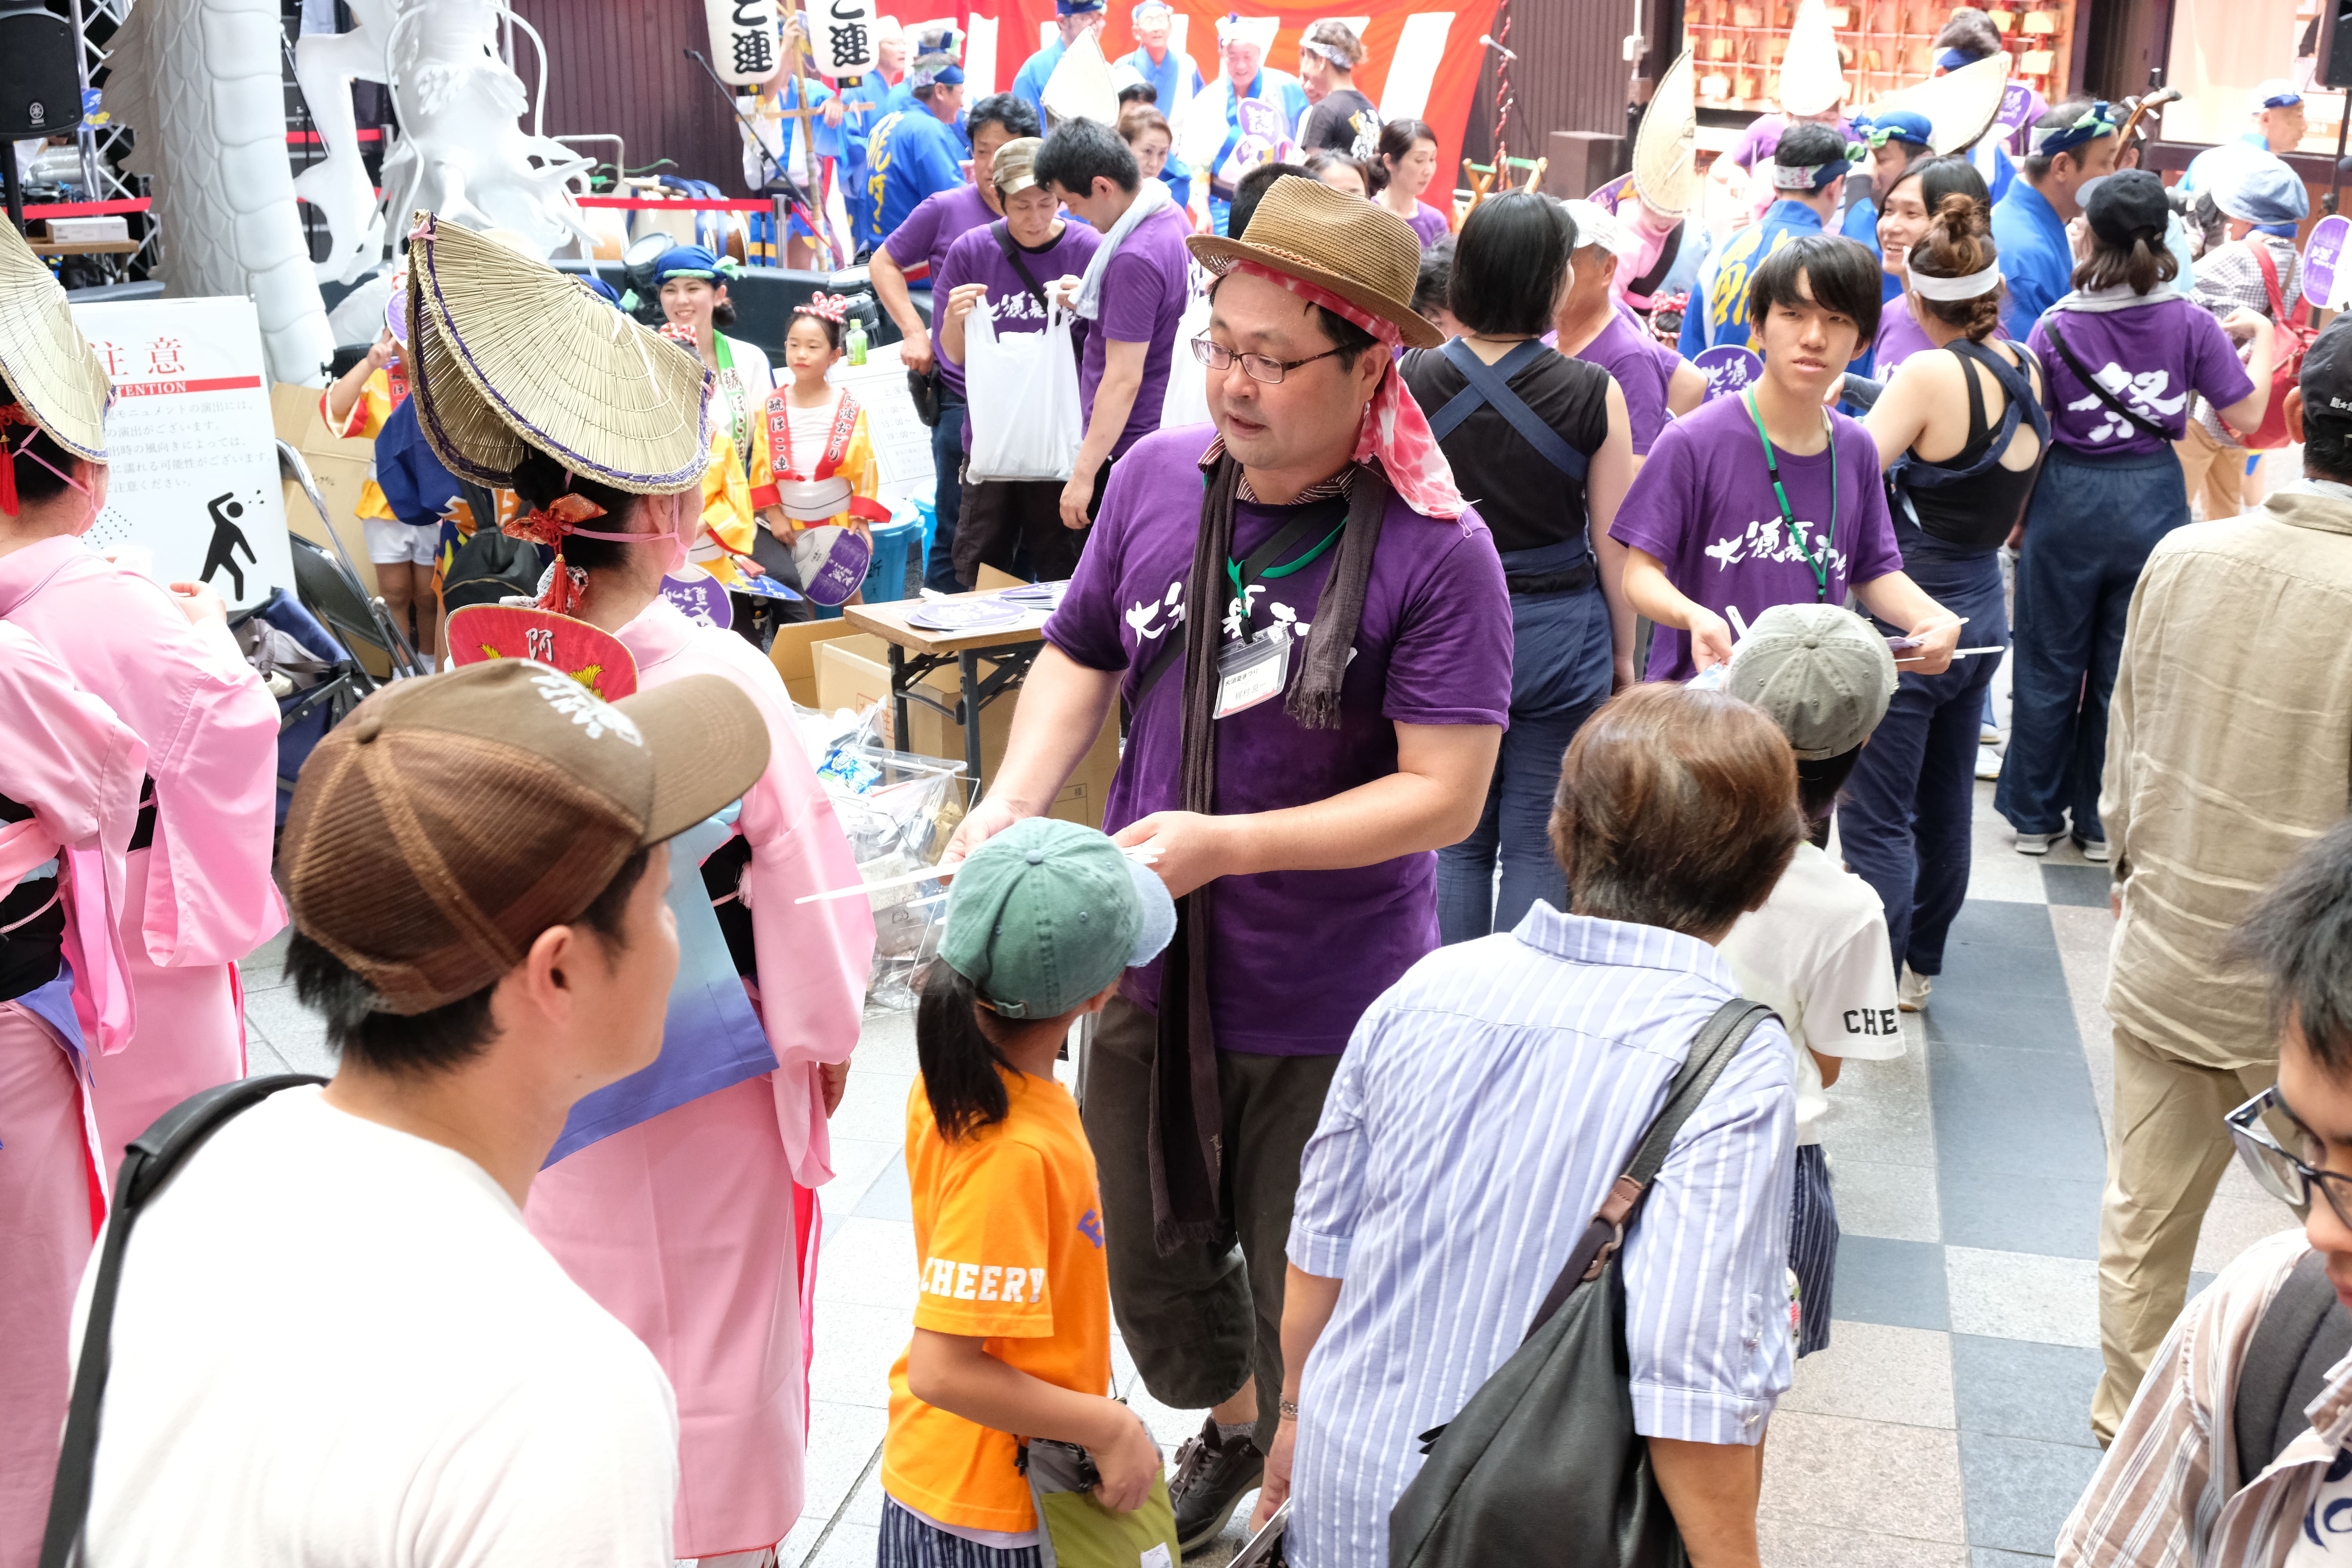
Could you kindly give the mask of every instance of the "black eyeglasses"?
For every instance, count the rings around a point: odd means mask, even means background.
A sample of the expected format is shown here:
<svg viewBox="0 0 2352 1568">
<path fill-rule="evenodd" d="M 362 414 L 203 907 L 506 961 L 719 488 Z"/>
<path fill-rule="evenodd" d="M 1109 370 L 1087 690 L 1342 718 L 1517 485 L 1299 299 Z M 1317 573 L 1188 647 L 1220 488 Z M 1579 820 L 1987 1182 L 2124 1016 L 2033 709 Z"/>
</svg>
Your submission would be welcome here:
<svg viewBox="0 0 2352 1568">
<path fill-rule="evenodd" d="M 2315 1184 L 2323 1192 L 2337 1218 L 2352 1228 L 2352 1175 L 2317 1169 L 2285 1151 L 2263 1123 L 2263 1115 L 2273 1110 L 2285 1114 L 2275 1086 L 2246 1101 L 2224 1118 L 2239 1156 L 2263 1189 L 2303 1213 L 2309 1207 L 2311 1189 Z M 2317 1140 L 2305 1132 L 2306 1155 L 2318 1154 Z"/>
<path fill-rule="evenodd" d="M 1338 348 L 1295 361 L 1286 362 L 1257 354 L 1238 354 L 1203 335 L 1190 341 L 1196 360 L 1211 371 L 1226 372 L 1237 359 L 1251 379 L 1268 384 L 1280 384 L 1287 372 L 1344 352 Z"/>
</svg>

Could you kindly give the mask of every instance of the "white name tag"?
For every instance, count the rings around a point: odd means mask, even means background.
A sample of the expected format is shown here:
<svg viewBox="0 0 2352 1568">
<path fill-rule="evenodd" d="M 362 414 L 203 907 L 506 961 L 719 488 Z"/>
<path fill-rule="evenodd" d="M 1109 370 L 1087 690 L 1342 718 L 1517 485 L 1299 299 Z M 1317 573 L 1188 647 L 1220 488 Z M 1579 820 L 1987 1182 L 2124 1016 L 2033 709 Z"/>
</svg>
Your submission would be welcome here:
<svg viewBox="0 0 2352 1568">
<path fill-rule="evenodd" d="M 1280 694 L 1286 689 L 1292 639 L 1286 626 L 1269 627 L 1251 640 L 1227 647 L 1219 655 L 1219 689 L 1214 716 L 1218 721 L 1257 705 Z"/>
</svg>

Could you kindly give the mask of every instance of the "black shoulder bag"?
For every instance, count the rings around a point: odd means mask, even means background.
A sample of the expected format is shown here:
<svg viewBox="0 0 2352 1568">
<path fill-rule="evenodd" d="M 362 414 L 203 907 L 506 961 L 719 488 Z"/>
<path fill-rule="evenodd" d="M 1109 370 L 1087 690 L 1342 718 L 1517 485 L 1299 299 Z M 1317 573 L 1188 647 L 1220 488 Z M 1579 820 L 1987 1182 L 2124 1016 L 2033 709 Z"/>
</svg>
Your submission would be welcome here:
<svg viewBox="0 0 2352 1568">
<path fill-rule="evenodd" d="M 2168 445 L 2174 438 L 2160 426 L 2131 408 L 2105 385 L 2095 379 L 2060 333 L 2053 313 L 2043 320 L 2044 330 L 2072 372 L 2105 406 L 2141 432 Z"/>
<path fill-rule="evenodd" d="M 2341 1304 L 2325 1273 L 2326 1255 L 2315 1250 L 2305 1255 L 2268 1304 L 2250 1340 L 2241 1368 L 2231 1412 L 2239 1489 L 2261 1474 L 2309 1424 L 2303 1412 L 2326 1385 L 2328 1371 L 2352 1349 L 2352 1314 Z"/>
<path fill-rule="evenodd" d="M 1772 1013 L 1764 1004 L 1736 998 L 1723 1005 L 1699 1031 L 1662 1109 L 1548 1292 L 1520 1348 L 1478 1388 L 1449 1423 L 1423 1436 L 1427 1461 L 1394 1506 L 1389 1522 L 1391 1568 L 1680 1568 L 1688 1562 L 1677 1529 L 1651 1469 L 1646 1443 L 1633 1429 L 1620 1251 L 1675 1135 L 1753 1030 Z"/>
<path fill-rule="evenodd" d="M 86 1322 L 38 1563 L 40 1568 L 68 1568 L 76 1555 L 89 1506 L 100 1408 L 110 1368 L 110 1336 L 126 1245 L 139 1213 L 192 1153 L 226 1122 L 282 1089 L 328 1081 L 315 1075 L 286 1074 L 240 1080 L 206 1089 L 168 1110 L 131 1143 L 118 1177 Z"/>
<path fill-rule="evenodd" d="M 1004 257 L 1022 281 L 1027 292 L 1036 302 L 1042 310 L 1051 309 L 1043 289 L 1026 265 L 1020 248 L 1010 237 L 1008 220 L 1000 219 L 990 225 L 990 231 Z"/>
</svg>

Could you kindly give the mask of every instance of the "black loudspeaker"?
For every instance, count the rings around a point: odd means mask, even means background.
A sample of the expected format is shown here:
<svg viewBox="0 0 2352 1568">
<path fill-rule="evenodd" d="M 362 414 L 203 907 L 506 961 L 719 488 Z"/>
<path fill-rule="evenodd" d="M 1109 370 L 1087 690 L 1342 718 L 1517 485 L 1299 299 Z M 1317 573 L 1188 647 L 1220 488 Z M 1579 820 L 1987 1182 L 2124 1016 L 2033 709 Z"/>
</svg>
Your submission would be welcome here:
<svg viewBox="0 0 2352 1568">
<path fill-rule="evenodd" d="M 68 20 L 47 12 L 37 0 L 0 0 L 0 140 L 73 134 L 82 118 L 76 54 L 79 44 Z"/>
<path fill-rule="evenodd" d="M 2352 87 L 2352 0 L 2336 0 L 2334 19 L 2326 28 L 2326 50 L 2318 73 L 2318 84 L 2330 88 Z"/>
</svg>

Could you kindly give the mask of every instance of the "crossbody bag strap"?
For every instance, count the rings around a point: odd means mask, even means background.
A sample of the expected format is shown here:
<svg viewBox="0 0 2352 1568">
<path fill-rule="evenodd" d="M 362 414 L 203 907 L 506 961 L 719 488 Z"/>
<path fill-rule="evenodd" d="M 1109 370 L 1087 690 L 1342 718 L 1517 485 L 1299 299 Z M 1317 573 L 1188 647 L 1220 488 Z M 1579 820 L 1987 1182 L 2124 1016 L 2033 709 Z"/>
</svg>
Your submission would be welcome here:
<svg viewBox="0 0 2352 1568">
<path fill-rule="evenodd" d="M 1657 258 L 1649 270 L 1631 284 L 1627 291 L 1636 297 L 1647 299 L 1654 295 L 1678 258 L 1685 225 L 1678 222 L 1662 246 Z"/>
<path fill-rule="evenodd" d="M 1463 393 L 1455 395 L 1429 422 L 1433 435 L 1442 441 L 1481 403 L 1495 408 L 1527 442 L 1555 468 L 1581 484 L 1588 471 L 1590 459 L 1540 418 L 1509 385 L 1507 380 L 1548 351 L 1538 339 L 1527 340 L 1490 366 L 1481 361 L 1462 339 L 1450 339 L 1441 352 L 1468 383 Z"/>
<path fill-rule="evenodd" d="M 2164 429 L 2131 408 L 2102 383 L 2096 380 L 2058 331 L 2054 319 L 2045 319 L 2043 325 L 2050 338 L 2073 373 L 2106 406 L 2138 430 L 2161 441 L 2171 440 Z"/>
<path fill-rule="evenodd" d="M 990 225 L 990 231 L 1006 259 L 1020 278 L 1027 291 L 1043 310 L 1051 309 L 1044 290 L 1026 265 L 1019 247 L 1010 239 L 1009 222 L 1000 219 Z"/>
<path fill-rule="evenodd" d="M 2272 311 L 2271 320 L 2275 323 L 2285 323 L 2287 315 L 2280 279 L 2267 242 L 2251 235 L 2247 242 L 2253 252 L 2266 287 Z"/>
<path fill-rule="evenodd" d="M 120 1177 L 92 1289 L 39 1559 L 39 1568 L 69 1568 L 82 1534 L 89 1504 L 101 1403 L 110 1368 L 110 1335 L 127 1241 L 139 1213 L 188 1157 L 225 1123 L 282 1089 L 328 1081 L 312 1074 L 286 1074 L 240 1080 L 205 1090 L 174 1107 L 131 1143 Z"/>
<path fill-rule="evenodd" d="M 1579 1285 L 1596 1278 L 1620 1248 L 1654 1176 L 1667 1156 L 1673 1139 L 1759 1023 L 1775 1016 L 1768 1005 L 1736 996 L 1723 1004 L 1698 1032 L 1665 1100 L 1622 1175 L 1616 1180 L 1540 1305 L 1527 1333 L 1530 1338 L 1566 1301 Z"/>
</svg>

